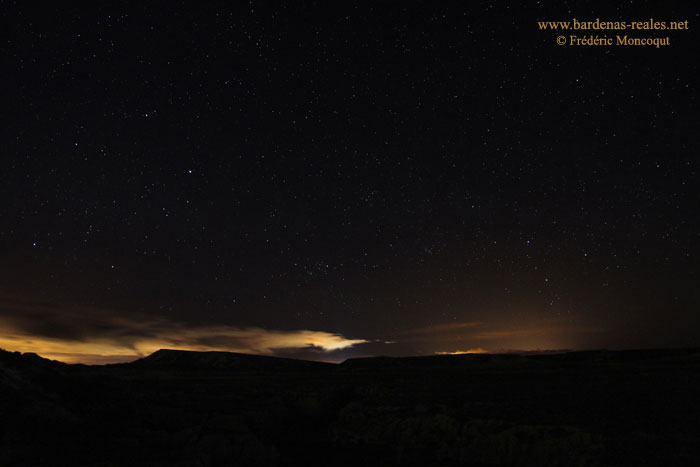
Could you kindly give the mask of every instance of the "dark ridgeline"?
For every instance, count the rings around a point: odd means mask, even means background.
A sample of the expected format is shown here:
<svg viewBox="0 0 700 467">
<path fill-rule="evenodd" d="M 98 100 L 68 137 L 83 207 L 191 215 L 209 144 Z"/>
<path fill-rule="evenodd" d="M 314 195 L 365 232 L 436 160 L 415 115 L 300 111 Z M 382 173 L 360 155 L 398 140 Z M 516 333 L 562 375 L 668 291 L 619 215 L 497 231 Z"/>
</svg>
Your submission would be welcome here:
<svg viewBox="0 0 700 467">
<path fill-rule="evenodd" d="M 434 466 L 550 465 L 573 466 L 700 465 L 700 403 L 700 349 L 658 350 L 570 352 L 550 355 L 476 354 L 396 358 L 383 357 L 350 359 L 339 365 L 275 357 L 218 352 L 193 352 L 162 350 L 131 363 L 100 366 L 69 365 L 28 354 L 0 352 L 0 416 L 3 421 L 0 442 L 0 466 L 108 465 L 191 466 L 379 465 Z"/>
<path fill-rule="evenodd" d="M 319 369 L 333 365 L 329 363 L 269 356 L 215 351 L 201 352 L 161 349 L 148 356 L 126 364 L 119 364 L 129 368 L 179 370 L 256 370 L 260 371 L 277 370 L 288 370 Z"/>
</svg>

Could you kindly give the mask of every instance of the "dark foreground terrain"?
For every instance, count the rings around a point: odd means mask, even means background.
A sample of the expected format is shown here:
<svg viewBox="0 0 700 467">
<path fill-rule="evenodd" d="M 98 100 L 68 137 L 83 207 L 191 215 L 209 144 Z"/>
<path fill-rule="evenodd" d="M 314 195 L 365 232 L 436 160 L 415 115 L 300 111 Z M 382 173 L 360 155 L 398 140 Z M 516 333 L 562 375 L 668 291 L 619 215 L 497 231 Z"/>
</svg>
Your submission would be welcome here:
<svg viewBox="0 0 700 467">
<path fill-rule="evenodd" d="M 411 466 L 523 466 L 538 465 L 583 466 L 700 465 L 700 349 L 609 352 L 602 351 L 547 355 L 482 355 L 357 359 L 338 365 L 225 353 L 161 351 L 133 363 L 107 366 L 66 365 L 33 355 L 0 351 L 0 466 L 49 466 L 68 465 L 113 466 L 283 466 L 287 465 L 332 466 L 400 465 Z"/>
</svg>

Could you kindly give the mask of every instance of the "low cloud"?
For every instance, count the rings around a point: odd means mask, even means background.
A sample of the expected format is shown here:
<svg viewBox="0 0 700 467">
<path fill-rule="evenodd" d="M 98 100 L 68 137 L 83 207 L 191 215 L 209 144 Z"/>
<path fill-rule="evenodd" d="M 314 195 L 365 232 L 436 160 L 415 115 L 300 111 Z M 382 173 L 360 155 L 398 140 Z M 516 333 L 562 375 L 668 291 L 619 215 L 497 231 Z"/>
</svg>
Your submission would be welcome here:
<svg viewBox="0 0 700 467">
<path fill-rule="evenodd" d="M 272 355 L 298 350 L 312 349 L 318 352 L 331 352 L 369 342 L 364 339 L 351 339 L 337 333 L 311 330 L 272 330 L 255 327 L 241 327 L 225 325 L 198 326 L 143 314 L 121 314 L 116 312 L 84 307 L 71 307 L 45 303 L 0 300 L 0 347 L 15 351 L 34 352 L 45 357 L 67 362 L 104 363 L 133 360 L 162 348 L 203 351 L 213 350 Z"/>
</svg>

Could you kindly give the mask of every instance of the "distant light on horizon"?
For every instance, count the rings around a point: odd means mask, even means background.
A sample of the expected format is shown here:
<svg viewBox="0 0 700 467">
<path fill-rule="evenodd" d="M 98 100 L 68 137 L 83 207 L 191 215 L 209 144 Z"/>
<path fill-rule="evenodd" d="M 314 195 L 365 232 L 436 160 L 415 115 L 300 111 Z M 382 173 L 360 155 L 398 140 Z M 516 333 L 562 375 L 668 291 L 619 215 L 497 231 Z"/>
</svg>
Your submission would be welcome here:
<svg viewBox="0 0 700 467">
<path fill-rule="evenodd" d="M 482 354 L 493 353 L 483 348 L 473 348 L 467 350 L 447 351 L 443 351 L 435 352 L 435 354 L 442 355 L 451 355 L 474 354 Z"/>
</svg>

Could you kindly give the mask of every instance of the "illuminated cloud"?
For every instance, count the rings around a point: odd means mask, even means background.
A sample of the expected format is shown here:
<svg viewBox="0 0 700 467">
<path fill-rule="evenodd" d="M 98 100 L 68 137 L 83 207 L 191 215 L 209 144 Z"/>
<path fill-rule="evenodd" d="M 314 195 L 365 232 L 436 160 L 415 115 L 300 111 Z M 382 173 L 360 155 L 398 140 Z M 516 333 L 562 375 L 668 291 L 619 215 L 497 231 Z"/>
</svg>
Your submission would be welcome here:
<svg viewBox="0 0 700 467">
<path fill-rule="evenodd" d="M 351 347 L 369 341 L 362 339 L 350 339 L 336 333 L 308 330 L 271 330 L 254 327 L 239 327 L 224 325 L 196 326 L 147 315 L 120 315 L 102 310 L 83 307 L 68 307 L 43 303 L 0 301 L 0 347 L 8 350 L 37 353 L 45 357 L 67 362 L 100 363 L 110 363 L 133 360 L 162 348 L 205 351 L 213 350 L 272 355 L 281 352 L 299 349 L 315 349 L 322 352 L 329 352 Z"/>
</svg>

